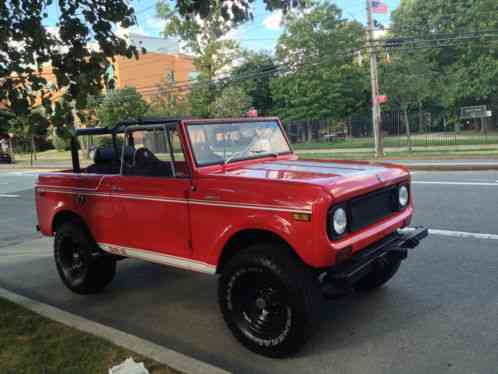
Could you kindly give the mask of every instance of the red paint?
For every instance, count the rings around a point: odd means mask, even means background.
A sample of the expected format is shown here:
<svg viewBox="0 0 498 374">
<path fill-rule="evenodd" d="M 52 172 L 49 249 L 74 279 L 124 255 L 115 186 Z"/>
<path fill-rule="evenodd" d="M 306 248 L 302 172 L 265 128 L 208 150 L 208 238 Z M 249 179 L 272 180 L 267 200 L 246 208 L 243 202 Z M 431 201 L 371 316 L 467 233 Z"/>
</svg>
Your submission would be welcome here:
<svg viewBox="0 0 498 374">
<path fill-rule="evenodd" d="M 191 148 L 186 136 L 186 123 L 182 122 L 180 126 L 181 139 L 184 143 L 186 166 L 192 176 L 188 178 L 163 178 L 113 175 L 77 174 L 68 171 L 40 175 L 36 186 L 36 202 L 39 224 L 43 235 L 53 235 L 52 227 L 55 216 L 61 212 L 72 212 L 83 218 L 97 242 L 166 254 L 216 266 L 226 244 L 234 235 L 243 230 L 256 229 L 272 232 L 287 242 L 306 263 L 314 267 L 334 266 L 336 252 L 350 246 L 353 252 L 360 250 L 409 223 L 413 210 L 413 202 L 403 211 L 392 215 L 360 231 L 332 243 L 326 232 L 327 212 L 333 204 L 403 181 L 410 182 L 409 170 L 400 166 L 362 162 L 321 160 L 301 160 L 293 153 L 276 157 L 269 157 L 197 168 L 193 160 Z M 311 222 L 293 220 L 292 212 L 308 212 L 312 214 Z M 196 123 L 219 123 L 221 120 L 197 121 Z M 252 121 L 269 120 L 244 118 L 240 121 Z"/>
</svg>

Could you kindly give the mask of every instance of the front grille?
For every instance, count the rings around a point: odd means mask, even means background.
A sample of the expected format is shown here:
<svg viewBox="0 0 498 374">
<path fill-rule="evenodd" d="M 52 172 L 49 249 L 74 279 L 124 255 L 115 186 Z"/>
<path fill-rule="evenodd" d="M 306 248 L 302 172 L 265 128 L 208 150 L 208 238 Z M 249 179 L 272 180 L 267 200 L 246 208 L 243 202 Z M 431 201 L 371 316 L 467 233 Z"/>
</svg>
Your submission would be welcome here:
<svg viewBox="0 0 498 374">
<path fill-rule="evenodd" d="M 357 198 L 353 199 L 349 202 L 350 226 L 350 230 L 354 232 L 372 224 L 390 215 L 398 210 L 396 202 L 397 200 L 397 187 L 390 187 L 390 188 L 379 190 Z"/>
</svg>

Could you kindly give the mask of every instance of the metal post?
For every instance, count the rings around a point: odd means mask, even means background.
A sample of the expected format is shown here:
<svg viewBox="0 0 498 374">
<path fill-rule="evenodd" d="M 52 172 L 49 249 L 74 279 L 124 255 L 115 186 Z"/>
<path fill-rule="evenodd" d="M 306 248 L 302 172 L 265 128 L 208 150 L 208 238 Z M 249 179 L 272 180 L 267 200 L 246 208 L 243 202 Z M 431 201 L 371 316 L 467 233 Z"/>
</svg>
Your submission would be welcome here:
<svg viewBox="0 0 498 374">
<path fill-rule="evenodd" d="M 369 46 L 370 56 L 370 70 L 372 94 L 372 116 L 375 151 L 375 157 L 383 157 L 384 153 L 383 148 L 382 133 L 380 124 L 381 120 L 381 112 L 380 105 L 377 100 L 377 96 L 379 95 L 378 69 L 377 60 L 377 51 L 374 46 L 374 32 L 371 4 L 371 0 L 366 0 L 367 6 L 367 17 L 368 21 L 367 34 L 367 38 Z"/>
<path fill-rule="evenodd" d="M 13 163 L 15 162 L 15 159 L 13 146 L 12 139 L 14 134 L 9 133 L 9 151 L 12 164 Z"/>
</svg>

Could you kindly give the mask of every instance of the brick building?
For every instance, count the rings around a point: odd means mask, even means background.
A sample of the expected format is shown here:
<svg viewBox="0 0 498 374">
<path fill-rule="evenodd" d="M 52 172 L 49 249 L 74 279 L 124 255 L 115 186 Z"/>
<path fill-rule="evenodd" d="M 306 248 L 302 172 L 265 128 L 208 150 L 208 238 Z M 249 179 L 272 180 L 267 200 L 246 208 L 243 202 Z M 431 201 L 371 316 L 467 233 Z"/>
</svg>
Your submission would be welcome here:
<svg viewBox="0 0 498 374">
<path fill-rule="evenodd" d="M 176 40 L 132 34 L 128 35 L 129 42 L 139 48 L 146 48 L 146 54 L 141 54 L 138 60 L 134 58 L 130 59 L 123 57 L 117 57 L 110 73 L 114 78 L 114 88 L 134 87 L 143 95 L 146 100 L 150 100 L 157 92 L 157 86 L 164 82 L 168 82 L 172 84 L 179 82 L 184 82 L 196 77 L 191 57 L 182 53 Z"/>
</svg>

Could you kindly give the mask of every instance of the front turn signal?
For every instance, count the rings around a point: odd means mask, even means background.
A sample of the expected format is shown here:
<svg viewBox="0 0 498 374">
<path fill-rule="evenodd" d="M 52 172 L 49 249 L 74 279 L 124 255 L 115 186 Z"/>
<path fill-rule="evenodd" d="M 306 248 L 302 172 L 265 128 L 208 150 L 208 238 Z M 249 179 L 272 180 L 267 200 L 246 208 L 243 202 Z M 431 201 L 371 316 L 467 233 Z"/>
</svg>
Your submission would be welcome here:
<svg viewBox="0 0 498 374">
<path fill-rule="evenodd" d="M 292 216 L 294 220 L 299 221 L 311 222 L 311 214 L 305 213 L 293 213 Z"/>
</svg>

